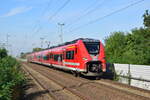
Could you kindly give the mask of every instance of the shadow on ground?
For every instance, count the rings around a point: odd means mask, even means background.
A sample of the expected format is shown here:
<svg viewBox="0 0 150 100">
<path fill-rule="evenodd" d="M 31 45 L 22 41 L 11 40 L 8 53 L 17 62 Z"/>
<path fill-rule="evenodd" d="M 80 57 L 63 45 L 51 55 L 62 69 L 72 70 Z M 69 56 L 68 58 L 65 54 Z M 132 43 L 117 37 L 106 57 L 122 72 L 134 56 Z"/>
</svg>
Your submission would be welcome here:
<svg viewBox="0 0 150 100">
<path fill-rule="evenodd" d="M 46 90 L 41 90 L 37 91 L 37 88 L 35 84 L 33 84 L 33 83 L 30 78 L 29 80 L 28 78 L 27 82 L 26 86 L 25 84 L 23 88 L 24 92 L 24 95 L 23 95 L 21 100 L 36 100 L 36 98 L 42 97 L 42 95 L 47 93 L 50 91 Z M 33 89 L 34 90 L 29 90 L 29 89 Z"/>
<path fill-rule="evenodd" d="M 40 90 L 42 91 L 38 91 L 25 95 L 22 100 L 36 100 L 37 97 L 40 97 L 44 94 L 48 93 L 48 90 Z"/>
</svg>

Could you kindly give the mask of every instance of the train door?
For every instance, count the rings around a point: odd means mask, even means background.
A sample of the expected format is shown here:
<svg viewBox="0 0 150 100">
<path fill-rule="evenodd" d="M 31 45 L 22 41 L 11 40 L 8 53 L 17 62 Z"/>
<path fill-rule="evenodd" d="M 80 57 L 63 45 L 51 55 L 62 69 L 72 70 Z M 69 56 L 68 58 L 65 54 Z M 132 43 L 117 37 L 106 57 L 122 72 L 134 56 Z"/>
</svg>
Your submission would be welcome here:
<svg viewBox="0 0 150 100">
<path fill-rule="evenodd" d="M 63 48 L 62 51 L 62 66 L 65 66 L 65 64 L 66 52 L 65 48 Z"/>
<path fill-rule="evenodd" d="M 74 60 L 76 64 L 76 68 L 79 68 L 79 64 L 78 57 L 78 51 L 77 46 L 75 46 L 74 53 Z"/>
<path fill-rule="evenodd" d="M 54 57 L 52 51 L 49 55 L 49 63 L 52 64 L 53 64 L 54 60 Z"/>
<path fill-rule="evenodd" d="M 56 57 L 57 61 L 57 64 L 60 66 L 64 65 L 63 64 L 62 60 L 63 62 L 63 51 L 59 51 L 59 53 L 58 51 L 56 55 L 57 59 Z"/>
<path fill-rule="evenodd" d="M 75 59 L 76 55 L 75 57 L 75 46 L 70 46 L 66 49 L 65 54 L 65 65 L 68 67 L 72 68 L 76 68 L 76 64 Z"/>
<path fill-rule="evenodd" d="M 43 63 L 48 64 L 49 62 L 49 55 L 47 53 L 43 55 Z"/>
<path fill-rule="evenodd" d="M 76 72 L 79 68 L 79 64 L 80 65 L 78 58 L 78 50 L 76 45 L 74 48 L 74 57 L 73 62 L 74 60 L 74 67 L 76 68 Z"/>
<path fill-rule="evenodd" d="M 62 51 L 59 55 L 58 60 L 59 65 L 63 66 L 63 53 Z"/>
</svg>

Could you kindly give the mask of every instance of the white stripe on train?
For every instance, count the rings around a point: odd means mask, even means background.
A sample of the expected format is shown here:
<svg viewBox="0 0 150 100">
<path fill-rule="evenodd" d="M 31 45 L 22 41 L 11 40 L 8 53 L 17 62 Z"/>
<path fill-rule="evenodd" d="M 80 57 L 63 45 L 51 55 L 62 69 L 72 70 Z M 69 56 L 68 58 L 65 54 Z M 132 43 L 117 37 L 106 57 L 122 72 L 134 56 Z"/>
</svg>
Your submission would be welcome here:
<svg viewBox="0 0 150 100">
<path fill-rule="evenodd" d="M 64 62 L 64 64 L 70 65 L 79 66 L 81 64 L 79 63 L 68 62 Z"/>
<path fill-rule="evenodd" d="M 46 65 L 50 66 L 51 65 L 57 68 L 59 68 L 71 70 L 75 71 L 86 72 L 86 70 L 84 69 L 76 68 L 65 66 L 57 65 L 55 64 L 43 63 L 36 61 L 32 61 L 32 62 Z M 79 66 L 81 64 L 79 63 L 75 63 L 69 62 L 65 62 L 65 64 L 70 65 L 74 65 Z"/>
</svg>

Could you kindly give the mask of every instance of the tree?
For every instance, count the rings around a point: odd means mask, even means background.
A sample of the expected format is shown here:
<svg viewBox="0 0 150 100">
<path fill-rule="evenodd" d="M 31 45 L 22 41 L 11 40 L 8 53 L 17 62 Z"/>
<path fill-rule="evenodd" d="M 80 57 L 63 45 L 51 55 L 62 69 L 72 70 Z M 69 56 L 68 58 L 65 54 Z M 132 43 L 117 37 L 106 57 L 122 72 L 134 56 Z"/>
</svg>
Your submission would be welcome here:
<svg viewBox="0 0 150 100">
<path fill-rule="evenodd" d="M 20 57 L 21 58 L 23 59 L 26 58 L 26 53 L 21 52 Z"/>
<path fill-rule="evenodd" d="M 150 28 L 150 15 L 148 11 L 149 10 L 146 10 L 143 16 L 144 17 L 143 22 L 143 23 L 145 26 L 146 27 Z"/>
<path fill-rule="evenodd" d="M 33 52 L 41 51 L 43 49 L 41 48 L 33 48 Z"/>
<path fill-rule="evenodd" d="M 0 48 L 0 59 L 1 59 L 7 56 L 7 50 L 4 48 Z"/>
<path fill-rule="evenodd" d="M 118 63 L 138 64 L 150 65 L 150 15 L 147 9 L 143 16 L 144 18 L 143 22 L 145 26 L 145 28 L 136 28 L 132 30 L 131 31 L 130 33 L 118 32 L 113 32 L 110 36 L 105 39 L 105 45 L 106 57 L 109 62 Z"/>
<path fill-rule="evenodd" d="M 121 61 L 122 59 L 122 53 L 124 52 L 125 46 L 125 36 L 123 32 L 115 32 L 113 33 L 108 37 L 105 39 L 105 42 L 106 46 L 105 44 L 106 57 L 109 62 L 114 62 L 119 63 L 123 61 Z"/>
<path fill-rule="evenodd" d="M 115 32 L 105 39 L 105 48 L 107 60 L 110 62 L 117 63 L 122 63 L 135 64 L 139 64 L 150 65 L 150 29 L 148 28 L 140 28 L 138 29 L 136 28 L 132 30 L 131 33 L 127 33 L 125 36 L 125 33 L 121 32 Z"/>
<path fill-rule="evenodd" d="M 20 58 L 25 59 L 27 55 L 31 53 L 32 52 L 26 52 L 28 53 L 21 52 L 20 54 Z"/>
<path fill-rule="evenodd" d="M 134 29 L 133 29 L 130 34 L 130 37 L 128 33 L 126 37 L 127 39 L 126 52 L 124 52 L 123 57 L 124 55 L 124 59 L 126 60 L 126 63 L 137 64 L 150 64 L 149 59 L 150 61 L 150 40 L 149 42 L 150 38 L 150 29 L 145 28 L 141 28 L 137 29 L 138 28 Z"/>
</svg>

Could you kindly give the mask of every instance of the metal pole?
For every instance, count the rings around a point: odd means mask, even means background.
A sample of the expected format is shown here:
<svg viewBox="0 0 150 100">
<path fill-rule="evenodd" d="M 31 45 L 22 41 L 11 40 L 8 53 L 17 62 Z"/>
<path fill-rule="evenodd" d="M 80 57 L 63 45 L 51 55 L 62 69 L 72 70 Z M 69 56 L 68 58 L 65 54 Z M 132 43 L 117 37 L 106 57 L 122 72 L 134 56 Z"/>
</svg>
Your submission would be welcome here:
<svg viewBox="0 0 150 100">
<path fill-rule="evenodd" d="M 130 65 L 131 64 L 128 64 L 128 84 L 131 85 L 131 73 L 130 68 L 131 70 Z"/>
<path fill-rule="evenodd" d="M 41 48 L 43 48 L 43 42 L 44 38 L 40 38 L 41 40 Z"/>
<path fill-rule="evenodd" d="M 46 44 L 47 42 L 47 48 L 51 47 L 50 46 L 50 43 L 52 42 L 49 41 L 45 41 Z"/>
<path fill-rule="evenodd" d="M 6 43 L 0 43 L 0 47 L 3 48 L 5 48 L 6 47 Z"/>
<path fill-rule="evenodd" d="M 9 46 L 8 41 L 9 35 L 7 33 L 6 38 L 6 44 L 7 44 L 6 48 L 8 51 L 8 46 L 9 48 L 8 44 Z"/>
<path fill-rule="evenodd" d="M 9 54 L 10 54 L 9 50 L 10 52 L 9 48 L 10 50 L 9 46 L 10 47 L 9 43 L 9 39 L 10 35 L 8 33 L 6 36 L 6 48 Z"/>
<path fill-rule="evenodd" d="M 61 30 L 60 37 L 61 43 L 63 43 L 63 33 L 62 26 L 66 25 L 63 23 L 58 23 L 58 24 L 60 27 L 60 32 Z"/>
</svg>

